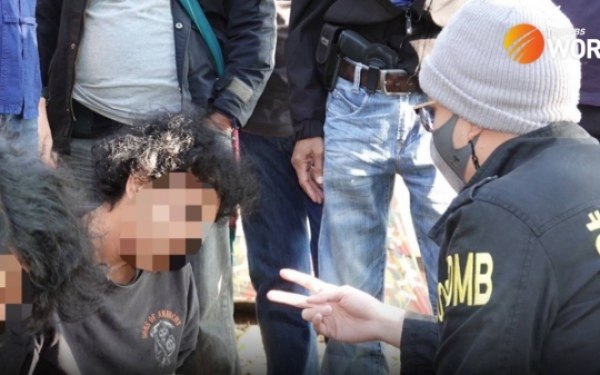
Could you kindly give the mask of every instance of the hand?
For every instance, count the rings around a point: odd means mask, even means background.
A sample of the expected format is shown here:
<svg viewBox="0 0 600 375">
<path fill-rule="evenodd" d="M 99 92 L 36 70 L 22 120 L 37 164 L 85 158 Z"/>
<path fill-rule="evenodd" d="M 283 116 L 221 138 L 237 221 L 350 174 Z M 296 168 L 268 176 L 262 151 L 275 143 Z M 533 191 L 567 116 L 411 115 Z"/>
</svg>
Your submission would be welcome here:
<svg viewBox="0 0 600 375">
<path fill-rule="evenodd" d="M 304 287 L 315 294 L 309 297 L 298 294 L 280 291 L 269 291 L 266 296 L 272 301 L 303 308 L 302 315 L 303 319 L 312 322 L 317 332 L 338 341 L 353 343 L 377 340 L 382 340 L 399 347 L 402 327 L 403 314 L 402 310 L 385 305 L 373 297 L 357 289 L 347 286 L 338 287 L 321 281 L 307 274 L 284 268 L 280 273 L 281 277 Z"/>
<path fill-rule="evenodd" d="M 313 202 L 321 204 L 324 198 L 322 186 L 323 180 L 323 139 L 320 137 L 315 137 L 298 141 L 295 146 L 292 157 L 292 164 L 296 171 L 300 185 Z"/>
<path fill-rule="evenodd" d="M 231 120 L 226 116 L 218 112 L 213 112 L 209 117 L 211 124 L 218 130 L 227 134 L 227 135 L 231 135 L 233 128 Z"/>
<path fill-rule="evenodd" d="M 57 154 L 52 150 L 53 146 L 53 142 L 46 110 L 46 102 L 45 98 L 41 98 L 39 103 L 38 128 L 38 142 L 40 158 L 46 164 L 52 168 L 57 168 Z"/>
</svg>

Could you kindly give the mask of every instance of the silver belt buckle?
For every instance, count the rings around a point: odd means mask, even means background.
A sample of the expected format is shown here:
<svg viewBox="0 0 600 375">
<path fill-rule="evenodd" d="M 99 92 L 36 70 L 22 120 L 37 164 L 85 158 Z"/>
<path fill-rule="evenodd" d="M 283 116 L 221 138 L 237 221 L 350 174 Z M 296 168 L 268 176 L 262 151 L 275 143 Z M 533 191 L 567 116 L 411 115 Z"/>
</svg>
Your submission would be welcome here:
<svg viewBox="0 0 600 375">
<path fill-rule="evenodd" d="M 395 73 L 405 77 L 408 76 L 408 72 L 406 70 L 402 69 L 389 69 L 385 70 L 381 70 L 380 72 L 379 83 L 380 88 L 381 86 L 381 91 L 386 95 L 407 95 L 410 93 L 408 92 L 390 92 L 387 90 L 386 81 L 386 75 L 389 73 Z"/>
</svg>

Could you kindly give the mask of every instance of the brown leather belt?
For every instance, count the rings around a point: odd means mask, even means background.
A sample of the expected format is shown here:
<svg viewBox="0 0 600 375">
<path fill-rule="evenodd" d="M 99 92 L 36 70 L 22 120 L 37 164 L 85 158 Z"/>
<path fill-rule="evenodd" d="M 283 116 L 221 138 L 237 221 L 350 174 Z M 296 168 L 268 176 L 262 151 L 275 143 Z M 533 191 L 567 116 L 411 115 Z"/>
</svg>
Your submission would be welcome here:
<svg viewBox="0 0 600 375">
<path fill-rule="evenodd" d="M 397 94 L 402 94 L 421 90 L 418 81 L 418 77 L 410 75 L 404 70 L 387 69 L 389 70 L 380 70 L 378 80 L 374 89 L 381 91 L 388 95 Z M 356 66 L 354 63 L 344 59 L 341 63 L 338 76 L 350 82 L 354 82 L 354 78 Z M 368 87 L 369 68 L 363 68 L 360 73 L 360 86 L 364 88 Z"/>
</svg>

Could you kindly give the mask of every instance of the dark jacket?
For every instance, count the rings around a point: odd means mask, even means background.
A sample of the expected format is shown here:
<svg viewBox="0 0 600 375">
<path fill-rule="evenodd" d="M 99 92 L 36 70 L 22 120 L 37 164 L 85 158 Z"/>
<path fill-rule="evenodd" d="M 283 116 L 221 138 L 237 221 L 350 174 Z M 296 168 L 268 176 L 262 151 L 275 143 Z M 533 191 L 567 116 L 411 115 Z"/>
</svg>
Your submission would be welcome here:
<svg viewBox="0 0 600 375">
<path fill-rule="evenodd" d="M 482 166 L 433 229 L 430 236 L 440 244 L 439 283 L 439 330 L 431 329 L 432 325 L 412 320 L 405 320 L 402 341 L 402 369 L 404 374 L 432 374 L 435 355 L 435 374 L 600 374 L 600 368 L 600 240 L 600 144 L 577 125 L 560 122 L 511 140 L 500 146 Z"/>
<path fill-rule="evenodd" d="M 22 115 L 24 119 L 35 119 L 38 115 L 38 107 L 41 91 L 38 54 L 36 48 L 36 41 L 35 0 L 1 0 L 0 5 L 0 115 Z"/>
<path fill-rule="evenodd" d="M 321 79 L 320 68 L 315 59 L 316 50 L 319 43 L 321 29 L 325 23 L 335 24 L 356 31 L 371 42 L 382 43 L 394 49 L 400 58 L 398 67 L 416 75 L 421 58 L 433 47 L 433 39 L 455 11 L 465 0 L 415 0 L 410 8 L 402 9 L 395 6 L 388 0 L 293 0 L 292 5 L 289 36 L 287 44 L 287 67 L 290 90 L 290 104 L 292 120 L 297 139 L 323 136 L 326 101 L 328 93 Z M 411 20 L 414 32 L 409 37 L 406 33 L 407 15 Z"/>
<path fill-rule="evenodd" d="M 218 79 L 211 55 L 202 38 L 192 25 L 189 17 L 177 0 L 171 0 L 174 30 L 176 64 L 179 84 L 183 97 L 203 109 L 215 109 L 237 120 L 241 125 L 245 125 L 274 66 L 275 30 L 274 20 L 275 9 L 273 0 L 200 0 L 201 4 L 222 46 L 226 66 L 224 76 Z M 72 108 L 71 97 L 75 74 L 75 62 L 84 25 L 84 16 L 87 0 L 39 0 L 37 8 L 39 46 L 43 86 L 47 88 L 49 120 L 56 150 L 67 153 L 72 129 Z"/>
<path fill-rule="evenodd" d="M 284 55 L 285 44 L 287 39 L 289 22 L 289 13 L 291 0 L 276 0 L 277 18 L 277 40 L 275 56 L 275 67 L 262 95 L 259 100 L 253 113 L 243 131 L 262 136 L 288 137 L 293 135 L 293 130 L 288 102 L 288 87 L 286 69 Z"/>
</svg>

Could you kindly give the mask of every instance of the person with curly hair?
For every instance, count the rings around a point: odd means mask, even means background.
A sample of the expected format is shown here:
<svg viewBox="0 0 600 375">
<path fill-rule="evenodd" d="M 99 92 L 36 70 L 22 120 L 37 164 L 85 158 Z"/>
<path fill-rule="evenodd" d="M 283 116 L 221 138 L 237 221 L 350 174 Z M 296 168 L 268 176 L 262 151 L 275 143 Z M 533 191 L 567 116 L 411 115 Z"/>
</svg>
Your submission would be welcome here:
<svg viewBox="0 0 600 375">
<path fill-rule="evenodd" d="M 88 141 L 113 133 L 115 127 L 131 125 L 148 120 L 156 110 L 177 113 L 192 110 L 204 111 L 221 131 L 232 133 L 233 129 L 245 126 L 264 88 L 273 68 L 273 51 L 275 47 L 275 0 L 152 0 L 146 1 L 130 0 L 112 1 L 90 0 L 38 0 L 36 9 L 38 44 L 43 97 L 47 98 L 47 115 L 54 150 L 69 163 L 86 163 Z M 198 255 L 191 261 L 199 297 L 201 321 L 198 347 L 206 358 L 203 373 L 238 375 L 240 371 L 233 316 L 233 292 L 229 226 L 221 226 L 213 231 Z M 192 4 L 198 6 L 206 18 L 205 30 L 190 15 Z M 215 38 L 207 44 L 204 37 L 211 28 Z M 10 0 L 22 4 L 25 0 Z"/>
<path fill-rule="evenodd" d="M 98 261 L 105 266 L 111 286 L 98 312 L 82 321 L 61 323 L 60 330 L 72 356 L 61 362 L 61 368 L 85 374 L 123 374 L 200 373 L 204 359 L 196 349 L 200 330 L 199 299 L 190 261 L 194 259 L 214 226 L 227 225 L 227 217 L 239 203 L 254 199 L 251 180 L 231 154 L 226 135 L 200 121 L 179 115 L 122 128 L 119 132 L 96 143 L 92 150 L 91 168 L 76 172 L 92 174 L 82 177 L 91 183 L 86 188 L 95 208 L 86 215 L 98 250 Z"/>
<path fill-rule="evenodd" d="M 41 356 L 41 352 L 51 352 L 56 349 L 54 328 L 57 318 L 66 322 L 74 322 L 94 312 L 100 302 L 100 297 L 106 283 L 100 268 L 94 265 L 94 256 L 87 228 L 71 208 L 72 203 L 81 199 L 71 185 L 70 180 L 43 164 L 36 156 L 17 151 L 7 140 L 0 138 L 0 367 L 3 374 L 17 374 L 35 368 L 45 374 L 55 373 L 49 370 L 52 366 Z"/>
</svg>

